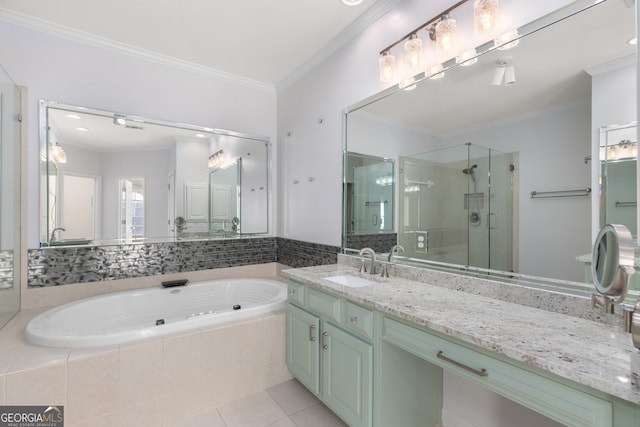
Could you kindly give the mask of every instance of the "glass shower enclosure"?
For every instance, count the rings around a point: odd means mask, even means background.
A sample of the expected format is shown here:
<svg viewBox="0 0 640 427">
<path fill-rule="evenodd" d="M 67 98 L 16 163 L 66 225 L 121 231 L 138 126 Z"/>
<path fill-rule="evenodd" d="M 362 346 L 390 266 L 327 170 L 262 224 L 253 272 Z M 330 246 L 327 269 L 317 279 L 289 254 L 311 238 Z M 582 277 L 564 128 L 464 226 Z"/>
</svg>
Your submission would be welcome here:
<svg viewBox="0 0 640 427">
<path fill-rule="evenodd" d="M 512 155 L 477 145 L 465 144 L 399 159 L 399 219 L 400 225 L 398 241 L 405 249 L 404 255 L 412 258 L 505 271 L 513 271 L 513 183 L 515 170 Z"/>
<path fill-rule="evenodd" d="M 4 70 L 0 66 L 0 218 L 0 327 L 4 326 L 20 310 L 21 268 L 21 235 L 20 231 L 21 213 L 20 191 L 21 183 L 20 177 L 21 153 L 21 127 L 20 123 L 21 105 L 21 94 L 18 88 Z"/>
</svg>

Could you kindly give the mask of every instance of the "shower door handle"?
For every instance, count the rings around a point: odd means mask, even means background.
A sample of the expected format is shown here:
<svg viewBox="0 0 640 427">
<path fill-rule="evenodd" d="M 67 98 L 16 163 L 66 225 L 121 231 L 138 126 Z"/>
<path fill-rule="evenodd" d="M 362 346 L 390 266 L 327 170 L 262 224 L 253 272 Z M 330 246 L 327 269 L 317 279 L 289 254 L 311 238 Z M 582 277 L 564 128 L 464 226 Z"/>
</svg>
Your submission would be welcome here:
<svg viewBox="0 0 640 427">
<path fill-rule="evenodd" d="M 498 215 L 495 213 L 491 213 L 487 214 L 487 225 L 489 229 L 497 229 L 498 227 Z"/>
</svg>

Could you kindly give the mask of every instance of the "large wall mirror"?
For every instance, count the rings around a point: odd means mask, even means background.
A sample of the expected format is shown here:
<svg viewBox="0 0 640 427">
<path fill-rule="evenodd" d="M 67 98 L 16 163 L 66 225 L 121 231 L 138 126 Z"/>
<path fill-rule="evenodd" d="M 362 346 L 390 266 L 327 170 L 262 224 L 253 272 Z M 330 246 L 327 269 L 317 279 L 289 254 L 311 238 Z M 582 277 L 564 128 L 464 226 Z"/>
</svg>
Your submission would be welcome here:
<svg viewBox="0 0 640 427">
<path fill-rule="evenodd" d="M 204 239 L 268 233 L 269 177 L 269 138 L 206 127 L 164 122 L 137 116 L 41 101 L 41 246 L 132 243 L 139 242 Z"/>
<path fill-rule="evenodd" d="M 402 90 L 396 85 L 345 110 L 345 156 L 352 152 L 396 161 L 394 213 L 397 241 L 406 251 L 397 258 L 411 263 L 438 263 L 506 272 L 509 278 L 514 273 L 571 282 L 585 282 L 585 264 L 576 258 L 591 253 L 594 224 L 598 225 L 598 201 L 602 196 L 596 177 L 600 171 L 600 129 L 636 120 L 636 46 L 628 42 L 636 36 L 635 9 L 625 0 L 607 0 L 599 3 L 578 1 L 553 14 L 519 28 L 519 44 L 505 51 L 487 45 L 476 48 L 481 54 L 476 63 L 463 67 L 450 60 L 445 63 L 445 72 L 428 79 L 419 74 L 419 82 Z M 360 251 L 349 224 L 344 222 L 345 253 Z M 635 190 L 625 191 L 624 197 L 615 199 L 635 205 Z M 620 138 L 636 144 L 635 125 Z M 612 178 L 603 192 L 616 192 Z M 350 171 L 345 171 L 345 182 L 349 182 Z M 627 180 L 635 180 L 635 171 Z"/>
</svg>

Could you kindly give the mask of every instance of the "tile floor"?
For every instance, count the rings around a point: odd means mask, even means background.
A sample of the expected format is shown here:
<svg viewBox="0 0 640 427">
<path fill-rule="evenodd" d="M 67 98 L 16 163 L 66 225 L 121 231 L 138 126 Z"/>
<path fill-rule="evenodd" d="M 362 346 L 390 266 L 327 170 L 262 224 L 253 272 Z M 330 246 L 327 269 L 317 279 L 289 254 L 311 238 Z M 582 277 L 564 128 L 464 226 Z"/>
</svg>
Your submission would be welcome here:
<svg viewBox="0 0 640 427">
<path fill-rule="evenodd" d="M 328 409 L 310 392 L 296 380 L 292 379 L 261 392 L 242 398 L 211 411 L 204 413 L 175 425 L 172 427 L 347 427 L 347 425 Z"/>
</svg>

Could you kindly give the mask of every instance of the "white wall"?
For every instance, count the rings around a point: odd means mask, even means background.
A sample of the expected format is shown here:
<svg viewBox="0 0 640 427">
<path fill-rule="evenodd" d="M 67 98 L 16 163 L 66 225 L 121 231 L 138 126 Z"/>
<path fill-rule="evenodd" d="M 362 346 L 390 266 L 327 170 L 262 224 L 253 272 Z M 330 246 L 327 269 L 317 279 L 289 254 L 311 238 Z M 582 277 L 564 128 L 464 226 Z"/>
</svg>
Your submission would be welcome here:
<svg viewBox="0 0 640 427">
<path fill-rule="evenodd" d="M 38 103 L 40 99 L 127 113 L 153 118 L 232 130 L 265 136 L 275 140 L 276 128 L 276 95 L 273 91 L 187 71 L 49 35 L 7 23 L 0 23 L 0 39 L 8 42 L 0 43 L 0 63 L 16 83 L 29 88 L 27 198 L 28 230 L 28 248 L 39 247 L 38 207 L 39 203 L 38 154 L 39 150 Z"/>
</svg>

